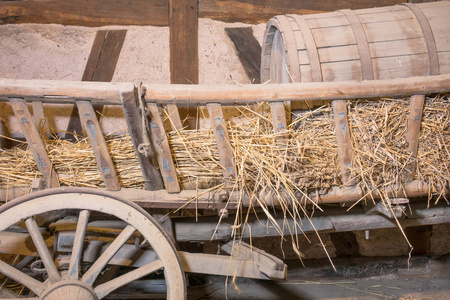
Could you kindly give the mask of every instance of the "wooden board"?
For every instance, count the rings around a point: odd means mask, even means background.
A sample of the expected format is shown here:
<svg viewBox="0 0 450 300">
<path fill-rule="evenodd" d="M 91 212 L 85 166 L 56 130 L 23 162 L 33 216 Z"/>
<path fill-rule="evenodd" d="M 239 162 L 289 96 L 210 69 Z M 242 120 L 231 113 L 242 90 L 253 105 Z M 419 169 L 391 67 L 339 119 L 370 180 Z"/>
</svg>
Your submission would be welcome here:
<svg viewBox="0 0 450 300">
<path fill-rule="evenodd" d="M 33 124 L 33 119 L 24 100 L 19 98 L 10 98 L 9 101 L 17 118 L 26 138 L 27 142 L 37 166 L 43 177 L 48 188 L 54 188 L 60 186 L 58 178 L 48 154 L 44 144 L 34 123 Z"/>
<path fill-rule="evenodd" d="M 271 108 L 272 120 L 275 134 L 277 134 L 276 139 L 277 146 L 281 149 L 285 149 L 287 147 L 289 140 L 289 136 L 282 133 L 287 131 L 287 122 L 285 106 L 283 102 L 272 102 L 270 104 Z"/>
<path fill-rule="evenodd" d="M 352 153 L 352 146 L 351 135 L 348 121 L 347 110 L 347 104 L 346 100 L 335 100 L 332 102 L 334 118 L 336 137 L 338 149 L 339 164 L 340 168 L 341 178 L 343 185 L 352 185 L 353 183 L 351 179 Z"/>
<path fill-rule="evenodd" d="M 211 103 L 206 105 L 207 106 L 211 124 L 211 127 L 214 133 L 216 143 L 218 148 L 220 160 L 221 165 L 223 169 L 224 179 L 225 184 L 230 187 L 231 185 L 231 179 L 236 176 L 236 168 L 234 158 L 233 150 L 230 143 L 230 140 L 226 124 L 223 113 L 221 104 Z"/>
<path fill-rule="evenodd" d="M 0 24 L 27 23 L 36 23 L 47 24 L 52 23 L 68 25 L 93 26 L 120 25 L 142 25 L 165 26 L 169 25 L 167 0 L 117 0 L 113 1 L 103 0 L 90 1 L 86 0 L 48 0 L 44 1 L 34 0 L 27 1 L 4 1 L 0 7 Z M 283 1 L 273 0 L 260 1 L 256 0 L 201 0 L 200 5 L 200 17 L 213 19 L 228 22 L 234 22 L 257 23 L 266 22 L 275 15 L 286 14 L 310 14 L 347 8 L 356 9 L 394 5 L 404 1 L 398 0 L 378 0 L 374 1 L 360 0 L 338 1 L 328 0 L 320 1 L 298 0 L 287 0 Z"/>
<path fill-rule="evenodd" d="M 80 100 L 76 102 L 79 113 L 80 120 L 83 128 L 86 132 L 97 162 L 98 169 L 103 179 L 106 189 L 112 191 L 120 190 L 121 188 L 115 169 L 115 167 L 112 160 L 101 128 L 91 102 Z"/>
<path fill-rule="evenodd" d="M 237 28 L 225 28 L 226 33 L 234 45 L 239 59 L 251 83 L 256 84 L 260 83 L 261 55 L 261 47 L 259 43 L 256 39 L 253 34 L 253 29 L 250 27 L 239 27 Z"/>
<path fill-rule="evenodd" d="M 126 36 L 126 30 L 99 30 L 96 34 L 87 63 L 82 77 L 82 81 L 88 81 L 109 82 L 112 80 L 121 50 Z M 73 133 L 77 135 L 82 135 L 80 120 L 79 122 L 77 107 L 74 105 L 67 128 L 67 133 L 65 138 L 74 140 Z M 103 105 L 94 105 L 94 110 L 101 113 L 103 109 Z"/>
<path fill-rule="evenodd" d="M 177 175 L 170 147 L 164 127 L 163 120 L 158 107 L 155 103 L 147 104 L 147 108 L 150 114 L 150 124 L 151 138 L 153 145 L 154 149 L 155 149 L 159 167 L 166 190 L 170 193 L 176 193 L 181 191 L 180 186 L 177 177 Z"/>
<path fill-rule="evenodd" d="M 134 91 L 129 91 L 120 93 L 122 105 L 129 132 L 141 167 L 146 189 L 151 190 L 159 190 L 164 188 L 164 184 L 159 169 L 157 168 L 158 164 L 156 160 L 156 156 L 151 143 L 150 132 L 148 124 L 147 116 L 143 116 L 143 111 L 144 105 L 141 98 L 137 96 Z"/>
</svg>

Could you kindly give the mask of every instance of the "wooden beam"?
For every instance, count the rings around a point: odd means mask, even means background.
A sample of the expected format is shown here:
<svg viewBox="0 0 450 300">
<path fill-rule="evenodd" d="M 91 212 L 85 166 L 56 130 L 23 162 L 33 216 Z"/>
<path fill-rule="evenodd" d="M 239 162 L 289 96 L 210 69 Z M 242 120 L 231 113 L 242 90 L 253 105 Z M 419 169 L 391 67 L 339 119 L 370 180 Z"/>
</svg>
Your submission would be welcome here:
<svg viewBox="0 0 450 300">
<path fill-rule="evenodd" d="M 220 160 L 221 165 L 223 169 L 224 181 L 227 187 L 231 187 L 232 185 L 231 179 L 235 178 L 236 174 L 236 169 L 233 150 L 231 146 L 230 140 L 226 124 L 223 113 L 222 106 L 219 104 L 212 103 L 207 105 L 209 115 L 212 129 L 214 133 L 216 143 L 218 148 Z"/>
<path fill-rule="evenodd" d="M 58 178 L 43 142 L 38 131 L 38 130 L 33 122 L 33 119 L 24 100 L 20 98 L 10 98 L 9 101 L 17 118 L 26 138 L 27 142 L 37 166 L 43 177 L 48 188 L 54 188 L 60 186 Z"/>
<path fill-rule="evenodd" d="M 147 105 L 148 110 L 150 114 L 150 122 L 151 138 L 154 149 L 155 149 L 158 162 L 163 181 L 166 189 L 170 193 L 176 193 L 181 191 L 180 186 L 177 177 L 177 175 L 170 147 L 164 127 L 163 120 L 158 107 L 156 103 L 152 103 Z"/>
<path fill-rule="evenodd" d="M 156 158 L 156 155 L 151 143 L 151 134 L 148 123 L 147 116 L 143 114 L 145 108 L 142 98 L 134 91 L 125 91 L 120 94 L 124 113 L 130 135 L 140 164 L 144 179 L 146 189 L 153 191 L 156 190 L 163 189 L 164 185 Z"/>
<path fill-rule="evenodd" d="M 410 161 L 405 168 L 407 172 L 404 174 L 403 179 L 406 182 L 412 181 L 414 177 L 417 164 L 416 157 L 417 159 L 419 137 L 420 135 L 420 129 L 425 99 L 425 95 L 413 95 L 410 99 L 410 110 L 408 118 L 407 129 L 406 133 L 407 151 L 411 156 Z"/>
<path fill-rule="evenodd" d="M 87 134 L 95 156 L 96 158 L 98 169 L 104 181 L 106 189 L 112 191 L 120 190 L 121 188 L 115 169 L 115 167 L 110 155 L 103 133 L 92 105 L 90 101 L 83 101 L 81 100 L 76 102 L 82 126 Z"/>
<path fill-rule="evenodd" d="M 49 0 L 45 1 L 11 1 L 3 2 L 0 6 L 0 24 L 29 23 L 35 23 L 48 24 L 53 23 L 67 25 L 92 26 L 119 25 L 143 25 L 168 26 L 168 11 L 167 0 L 118 0 L 114 1 L 104 0 L 97 0 L 93 1 L 85 0 Z"/>
<path fill-rule="evenodd" d="M 173 104 L 178 103 L 182 104 L 193 103 L 203 104 L 210 103 L 220 103 L 224 105 L 232 105 L 265 102 L 344 99 L 388 97 L 416 94 L 425 94 L 445 92 L 450 91 L 450 74 L 404 78 L 384 80 L 325 82 L 312 82 L 285 84 L 245 85 L 236 86 L 232 85 L 219 85 L 215 86 L 201 85 L 162 85 L 142 84 L 146 90 L 145 103 Z M 129 90 L 135 86 L 131 83 L 114 83 L 32 80 L 0 79 L 0 101 L 5 101 L 7 97 L 14 97 L 27 98 L 26 100 L 39 100 L 50 103 L 73 103 L 75 99 L 85 99 L 104 104 L 121 104 L 120 91 Z"/>
<path fill-rule="evenodd" d="M 29 23 L 37 23 L 46 24 L 53 23 L 67 25 L 94 26 L 121 25 L 139 25 L 168 26 L 169 24 L 167 0 L 118 0 L 114 1 L 102 0 L 91 1 L 85 0 L 51 0 L 41 1 L 37 0 L 21 1 L 4 1 L 0 7 L 0 24 Z M 209 18 L 226 22 L 241 22 L 253 24 L 266 22 L 275 15 L 288 14 L 309 14 L 342 9 L 359 9 L 393 5 L 404 2 L 400 0 L 377 0 L 373 1 L 361 0 L 336 1 L 330 0 L 319 1 L 299 0 L 268 0 L 264 1 L 250 0 L 201 0 L 199 6 L 199 13 L 201 18 Z"/>
<path fill-rule="evenodd" d="M 253 34 L 253 29 L 250 27 L 242 27 L 238 28 L 225 28 L 226 33 L 234 45 L 239 59 L 249 79 L 252 84 L 260 84 L 261 55 L 261 47 L 259 43 L 256 39 Z"/>
<path fill-rule="evenodd" d="M 89 81 L 108 82 L 112 80 L 119 57 L 126 35 L 127 30 L 99 30 L 96 34 L 84 72 L 82 77 L 82 81 Z M 68 139 L 74 140 L 74 134 L 78 135 L 82 135 L 80 120 L 79 122 L 77 107 L 74 105 L 67 128 L 65 138 Z M 101 113 L 103 109 L 103 105 L 94 105 L 94 110 Z"/>
<path fill-rule="evenodd" d="M 353 150 L 352 145 L 351 134 L 349 126 L 347 110 L 347 100 L 334 100 L 332 103 L 333 108 L 334 118 L 336 137 L 338 149 L 338 154 L 342 185 L 352 185 L 355 183 L 351 178 L 351 171 Z"/>
<path fill-rule="evenodd" d="M 10 144 L 10 140 L 6 137 L 9 137 L 9 133 L 6 124 L 2 118 L 0 118 L 0 149 L 5 149 L 9 148 Z"/>
</svg>

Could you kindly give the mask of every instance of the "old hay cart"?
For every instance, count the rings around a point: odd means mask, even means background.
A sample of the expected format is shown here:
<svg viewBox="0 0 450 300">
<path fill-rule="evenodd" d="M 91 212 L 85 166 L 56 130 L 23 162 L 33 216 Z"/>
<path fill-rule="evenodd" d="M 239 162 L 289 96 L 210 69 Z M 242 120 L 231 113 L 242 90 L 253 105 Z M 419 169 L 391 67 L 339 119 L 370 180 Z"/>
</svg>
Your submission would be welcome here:
<svg viewBox="0 0 450 300">
<path fill-rule="evenodd" d="M 24 133 L 28 149 L 1 149 L 3 170 L 0 185 L 0 253 L 7 255 L 0 262 L 0 273 L 19 284 L 30 299 L 101 299 L 131 282 L 145 279 L 148 298 L 186 299 L 185 272 L 284 280 L 287 266 L 279 259 L 244 242 L 249 238 L 325 231 L 346 231 L 422 225 L 450 222 L 449 208 L 445 200 L 449 193 L 450 103 L 445 94 L 450 90 L 448 29 L 448 2 L 435 4 L 411 5 L 302 17 L 281 15 L 268 24 L 263 50 L 262 75 L 270 84 L 233 86 L 154 85 L 145 83 L 118 83 L 0 80 L 0 100 L 9 103 Z M 88 150 L 79 142 L 67 151 L 76 153 L 71 161 L 64 160 L 70 154 L 58 146 L 64 141 L 50 138 L 31 114 L 27 103 L 38 109 L 44 104 L 77 104 Z M 121 106 L 128 128 L 129 151 L 113 149 L 112 138 L 105 138 L 92 105 L 98 105 Z M 164 124 L 172 120 L 168 111 L 176 111 L 176 105 L 195 105 L 210 121 L 210 128 L 192 131 L 178 130 L 167 132 Z M 224 240 L 221 250 L 231 255 L 216 255 L 177 251 L 176 242 Z M 68 174 L 94 164 L 99 184 L 92 184 Z M 239 110 L 240 116 L 227 119 L 223 111 L 229 107 Z M 141 178 L 126 184 L 122 174 L 132 169 L 136 171 L 127 178 Z M 134 168 L 119 165 L 135 160 Z M 32 156 L 34 164 L 21 169 Z M 87 188 L 91 184 L 105 188 Z M 381 55 L 395 50 L 395 55 Z"/>
</svg>

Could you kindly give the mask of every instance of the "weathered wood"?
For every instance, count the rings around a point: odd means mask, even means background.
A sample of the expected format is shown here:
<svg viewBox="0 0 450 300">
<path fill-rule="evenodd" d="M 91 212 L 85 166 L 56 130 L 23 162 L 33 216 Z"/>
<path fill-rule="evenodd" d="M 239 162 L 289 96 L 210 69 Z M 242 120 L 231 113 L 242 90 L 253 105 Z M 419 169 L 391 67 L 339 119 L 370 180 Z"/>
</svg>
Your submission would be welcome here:
<svg viewBox="0 0 450 300">
<path fill-rule="evenodd" d="M 348 121 L 347 109 L 347 105 L 346 100 L 334 100 L 332 103 L 333 108 L 335 128 L 338 150 L 339 164 L 340 168 L 341 178 L 343 185 L 351 185 L 354 183 L 351 179 L 352 151 L 352 145 L 351 134 Z"/>
<path fill-rule="evenodd" d="M 108 82 L 112 80 L 118 60 L 126 35 L 127 30 L 99 30 L 96 34 L 85 68 L 84 73 L 82 77 L 82 81 L 91 81 Z M 74 135 L 82 135 L 81 124 L 78 115 L 77 107 L 74 105 L 68 124 L 66 132 L 66 138 L 74 140 Z M 104 105 L 96 105 L 93 109 L 101 114 Z"/>
<path fill-rule="evenodd" d="M 151 140 L 151 134 L 148 123 L 147 116 L 145 113 L 145 107 L 142 98 L 133 91 L 121 92 L 121 100 L 126 121 L 128 126 L 128 130 L 130 135 L 141 167 L 146 189 L 151 190 L 157 190 L 165 188 L 159 169 L 157 167 L 157 162 L 154 150 L 150 142 Z"/>
<path fill-rule="evenodd" d="M 158 107 L 155 103 L 147 104 L 147 108 L 150 114 L 150 124 L 151 138 L 156 154 L 162 178 L 164 182 L 164 186 L 169 193 L 175 193 L 180 191 L 180 186 L 177 177 L 177 175 L 170 147 L 164 127 L 163 120 Z"/>
<path fill-rule="evenodd" d="M 288 101 L 319 100 L 389 97 L 416 94 L 424 94 L 445 92 L 450 91 L 450 74 L 405 78 L 400 78 L 385 80 L 359 81 L 327 82 L 322 83 L 312 82 L 288 84 L 244 85 L 240 86 L 224 85 L 218 86 L 196 85 L 160 85 L 144 84 L 143 86 L 146 90 L 145 103 L 178 104 L 194 103 L 202 104 L 209 103 L 220 103 L 224 105 L 231 105 L 251 103 L 257 103 L 263 101 L 271 102 Z M 41 80 L 22 80 L 0 79 L 0 101 L 4 101 L 9 97 L 20 97 L 29 100 L 40 100 L 51 103 L 73 103 L 75 99 L 85 99 L 104 104 L 121 104 L 120 93 L 135 91 L 133 83 L 103 83 Z"/>
<path fill-rule="evenodd" d="M 8 148 L 9 145 L 7 137 L 9 136 L 8 130 L 6 125 L 3 119 L 1 117 L 0 120 L 0 149 L 4 149 Z"/>
<path fill-rule="evenodd" d="M 240 27 L 236 28 L 225 28 L 226 33 L 234 45 L 239 59 L 249 79 L 252 84 L 256 84 L 260 83 L 261 55 L 261 47 L 259 43 L 256 39 L 253 34 L 253 29 L 250 27 Z"/>
<path fill-rule="evenodd" d="M 102 177 L 107 190 L 120 190 L 121 188 L 115 169 L 115 167 L 110 155 L 104 136 L 91 102 L 80 100 L 76 102 L 79 113 L 81 123 L 83 128 L 86 132 L 97 162 L 98 169 Z"/>
<path fill-rule="evenodd" d="M 43 142 L 37 129 L 33 122 L 33 120 L 26 104 L 24 100 L 19 98 L 10 98 L 9 101 L 17 118 L 19 119 L 19 123 L 23 131 L 28 144 L 38 168 L 44 179 L 48 188 L 60 187 L 58 178 Z"/>
<path fill-rule="evenodd" d="M 220 104 L 211 103 L 207 105 L 207 106 L 211 124 L 211 127 L 214 133 L 215 139 L 219 153 L 220 161 L 221 165 L 223 169 L 224 181 L 227 186 L 232 186 L 231 180 L 236 176 L 236 167 L 235 165 L 233 149 L 232 149 L 229 136 L 228 131 L 224 117 L 222 107 Z"/>
<path fill-rule="evenodd" d="M 410 161 L 405 168 L 407 173 L 405 173 L 403 179 L 407 182 L 413 180 L 417 164 L 416 158 L 417 158 L 420 130 L 421 122 L 425 99 L 425 95 L 412 95 L 410 101 L 410 110 L 408 118 L 407 129 L 406 133 L 407 151 L 411 156 Z"/>
<path fill-rule="evenodd" d="M 368 98 L 446 92 L 450 90 L 450 74 L 434 76 L 425 76 L 410 78 L 399 78 L 387 80 L 330 82 L 319 83 L 313 82 L 290 84 L 244 85 L 240 86 L 220 85 L 216 86 L 198 85 L 160 85 L 144 84 L 146 91 L 146 103 L 153 103 L 158 102 L 162 104 L 213 103 L 220 103 L 224 105 L 231 105 L 261 102 L 262 100 L 270 102 L 283 101 L 322 100 Z M 0 79 L 0 101 L 5 101 L 9 97 L 15 97 L 28 98 L 25 100 L 39 100 L 50 103 L 73 103 L 75 99 L 85 99 L 104 104 L 121 104 L 119 91 L 129 91 L 135 88 L 133 83 L 99 83 L 43 80 L 22 80 Z"/>
<path fill-rule="evenodd" d="M 273 102 L 270 103 L 272 118 L 273 125 L 276 136 L 276 140 L 277 146 L 281 149 L 285 149 L 289 142 L 289 137 L 282 133 L 287 131 L 287 122 L 285 106 L 283 102 Z"/>
<path fill-rule="evenodd" d="M 43 124 L 45 127 L 46 122 L 45 113 L 44 115 L 43 105 L 42 101 L 35 101 L 32 103 L 33 113 L 33 120 L 35 125 L 38 130 L 40 129 L 40 125 Z"/>
<path fill-rule="evenodd" d="M 173 131 L 175 131 L 183 129 L 183 126 L 181 118 L 179 113 L 178 108 L 176 104 L 170 104 L 166 106 L 167 113 L 170 120 L 170 124 L 172 128 Z"/>
<path fill-rule="evenodd" d="M 168 26 L 168 8 L 166 0 L 137 0 L 131 1 L 120 0 L 116 1 L 102 0 L 91 1 L 87 0 L 50 0 L 48 1 L 14 1 L 2 2 L 0 9 L 0 24 L 27 23 L 40 23 L 45 24 L 54 23 L 66 25 L 93 26 L 118 25 L 143 25 Z"/>
</svg>

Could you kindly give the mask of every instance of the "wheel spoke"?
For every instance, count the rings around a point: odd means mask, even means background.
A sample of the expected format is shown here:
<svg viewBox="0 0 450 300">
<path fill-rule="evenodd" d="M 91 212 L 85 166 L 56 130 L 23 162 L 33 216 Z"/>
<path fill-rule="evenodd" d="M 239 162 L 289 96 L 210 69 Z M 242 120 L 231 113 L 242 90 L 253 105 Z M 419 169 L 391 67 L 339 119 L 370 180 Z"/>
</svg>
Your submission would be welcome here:
<svg viewBox="0 0 450 300">
<path fill-rule="evenodd" d="M 133 281 L 143 277 L 160 269 L 164 267 L 161 260 L 156 260 L 144 266 L 132 271 L 125 274 L 105 283 L 100 285 L 94 289 L 94 291 L 99 299 L 101 299 L 113 291 Z"/>
<path fill-rule="evenodd" d="M 13 267 L 6 263 L 1 260 L 0 261 L 0 273 L 1 273 L 7 277 L 23 285 L 30 289 L 32 292 L 39 296 L 46 289 L 46 285 L 43 283 L 29 276 Z"/>
<path fill-rule="evenodd" d="M 90 213 L 87 209 L 80 212 L 76 230 L 73 247 L 69 267 L 68 273 L 69 275 L 69 279 L 78 279 L 79 275 L 80 263 L 84 244 L 84 240 L 88 222 Z"/>
<path fill-rule="evenodd" d="M 117 237 L 110 245 L 105 251 L 95 262 L 85 274 L 82 278 L 82 281 L 90 285 L 94 283 L 99 274 L 111 259 L 117 252 L 127 241 L 134 233 L 136 230 L 133 226 L 128 225 Z"/>
<path fill-rule="evenodd" d="M 27 228 L 32 239 L 34 243 L 38 253 L 45 267 L 51 283 L 55 283 L 61 280 L 59 273 L 54 262 L 41 233 L 40 234 L 39 228 L 34 218 L 30 217 L 25 222 Z"/>
</svg>

